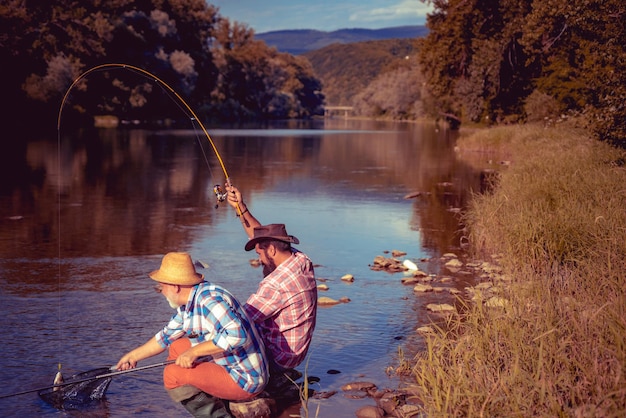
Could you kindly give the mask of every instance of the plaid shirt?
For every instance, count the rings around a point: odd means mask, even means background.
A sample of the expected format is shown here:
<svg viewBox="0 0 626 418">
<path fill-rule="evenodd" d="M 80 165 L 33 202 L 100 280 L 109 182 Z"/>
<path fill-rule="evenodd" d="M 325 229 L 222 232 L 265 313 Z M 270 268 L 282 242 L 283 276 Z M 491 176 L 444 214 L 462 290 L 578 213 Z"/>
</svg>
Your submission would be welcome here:
<svg viewBox="0 0 626 418">
<path fill-rule="evenodd" d="M 168 347 L 172 342 L 182 337 L 188 337 L 193 345 L 206 341 L 211 341 L 224 351 L 223 355 L 208 356 L 202 357 L 200 361 L 213 361 L 217 364 L 224 367 L 243 390 L 252 393 L 259 391 L 267 383 L 269 375 L 267 362 L 262 342 L 251 320 L 235 297 L 225 289 L 208 282 L 203 282 L 193 287 L 187 304 L 178 308 L 176 313 L 165 327 L 155 335 L 157 342 L 164 348 Z"/>
<path fill-rule="evenodd" d="M 263 338 L 268 355 L 279 366 L 285 368 L 294 368 L 304 360 L 310 344 L 316 321 L 317 299 L 317 289 L 313 266 L 311 260 L 304 254 L 294 249 L 292 256 L 280 265 L 262 280 L 256 293 L 250 296 L 244 307 L 250 317 L 256 324 Z"/>
</svg>

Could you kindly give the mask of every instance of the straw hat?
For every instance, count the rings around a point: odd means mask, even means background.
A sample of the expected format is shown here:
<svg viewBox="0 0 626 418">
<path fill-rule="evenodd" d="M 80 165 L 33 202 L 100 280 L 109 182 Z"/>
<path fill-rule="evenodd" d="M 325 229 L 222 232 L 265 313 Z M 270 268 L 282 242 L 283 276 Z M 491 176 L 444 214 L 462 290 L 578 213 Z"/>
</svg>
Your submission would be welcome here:
<svg viewBox="0 0 626 418">
<path fill-rule="evenodd" d="M 150 273 L 149 277 L 158 282 L 179 285 L 195 285 L 202 282 L 205 276 L 196 272 L 191 258 L 189 254 L 182 252 L 172 252 L 165 255 L 162 260 L 160 268 Z"/>
<path fill-rule="evenodd" d="M 248 251 L 252 250 L 259 241 L 271 239 L 295 244 L 299 244 L 299 240 L 295 237 L 287 234 L 286 229 L 284 224 L 268 224 L 270 225 L 259 226 L 254 228 L 254 236 L 245 244 L 245 250 Z"/>
</svg>

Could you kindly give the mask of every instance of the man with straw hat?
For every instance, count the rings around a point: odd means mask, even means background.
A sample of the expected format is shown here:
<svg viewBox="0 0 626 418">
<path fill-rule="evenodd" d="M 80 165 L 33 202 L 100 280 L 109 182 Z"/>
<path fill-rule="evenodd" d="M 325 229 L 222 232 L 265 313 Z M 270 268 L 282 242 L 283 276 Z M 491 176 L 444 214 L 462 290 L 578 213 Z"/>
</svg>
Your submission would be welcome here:
<svg viewBox="0 0 626 418">
<path fill-rule="evenodd" d="M 173 400 L 180 403 L 195 417 L 232 417 L 222 400 L 243 401 L 253 398 L 262 392 L 269 378 L 267 362 L 262 341 L 255 328 L 254 324 L 236 298 L 224 288 L 204 280 L 204 276 L 196 272 L 190 255 L 182 252 L 174 252 L 164 255 L 160 268 L 148 275 L 157 282 L 156 288 L 176 311 L 167 325 L 147 342 L 123 355 L 115 367 L 121 371 L 136 367 L 138 361 L 160 354 L 169 347 L 168 359 L 176 362 L 164 368 L 164 385 Z M 255 416 L 270 415 L 268 410 Z"/>
<path fill-rule="evenodd" d="M 253 216 L 244 202 L 240 191 L 233 186 L 227 184 L 228 202 L 236 211 L 249 238 L 245 246 L 246 252 L 255 249 L 263 266 L 264 277 L 255 293 L 249 297 L 244 307 L 249 316 L 256 324 L 264 341 L 273 377 L 296 367 L 303 362 L 308 352 L 316 322 L 317 302 L 317 289 L 313 265 L 310 259 L 303 253 L 293 248 L 290 244 L 299 244 L 299 240 L 286 232 L 285 224 L 275 224 L 263 225 Z"/>
</svg>

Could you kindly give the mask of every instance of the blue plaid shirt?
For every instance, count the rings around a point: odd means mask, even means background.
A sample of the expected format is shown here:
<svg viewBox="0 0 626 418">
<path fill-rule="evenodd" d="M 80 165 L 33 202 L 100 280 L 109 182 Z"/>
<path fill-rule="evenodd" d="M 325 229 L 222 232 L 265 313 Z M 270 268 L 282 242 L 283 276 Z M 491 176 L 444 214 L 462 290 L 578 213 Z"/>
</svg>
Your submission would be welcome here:
<svg viewBox="0 0 626 418">
<path fill-rule="evenodd" d="M 207 341 L 211 341 L 225 352 L 220 355 L 202 357 L 199 361 L 213 361 L 217 364 L 224 367 L 243 390 L 252 393 L 256 393 L 264 387 L 268 380 L 269 376 L 263 343 L 257 332 L 253 323 L 235 297 L 224 288 L 209 282 L 203 282 L 193 287 L 187 304 L 178 308 L 176 313 L 165 327 L 155 335 L 156 340 L 163 348 L 167 348 L 172 342 L 182 337 L 188 337 L 193 345 Z"/>
</svg>

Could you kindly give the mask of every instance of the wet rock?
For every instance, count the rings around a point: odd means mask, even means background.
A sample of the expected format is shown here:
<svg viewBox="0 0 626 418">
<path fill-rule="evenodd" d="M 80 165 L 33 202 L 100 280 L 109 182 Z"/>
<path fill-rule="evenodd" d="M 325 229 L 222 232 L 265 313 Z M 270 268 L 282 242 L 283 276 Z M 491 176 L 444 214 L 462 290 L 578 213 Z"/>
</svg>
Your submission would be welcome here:
<svg viewBox="0 0 626 418">
<path fill-rule="evenodd" d="M 323 296 L 322 297 L 318 297 L 318 301 L 317 302 L 319 306 L 329 306 L 336 305 L 342 303 L 347 303 L 351 301 L 350 299 L 346 297 L 342 297 L 338 300 L 329 297 Z"/>
<path fill-rule="evenodd" d="M 252 267 L 258 267 L 262 264 L 261 263 L 259 259 L 251 259 L 250 258 L 249 263 Z"/>
<path fill-rule="evenodd" d="M 369 266 L 372 270 L 379 271 L 383 270 L 391 273 L 408 271 L 407 269 L 402 263 L 402 262 L 393 257 L 391 258 L 387 258 L 383 256 L 376 256 L 374 259 L 373 264 Z"/>
<path fill-rule="evenodd" d="M 355 381 L 357 382 L 353 382 L 343 385 L 340 390 L 347 391 L 364 391 L 373 390 L 377 389 L 377 387 L 374 383 L 370 382 L 362 381 Z"/>
<path fill-rule="evenodd" d="M 317 284 L 317 289 L 323 291 L 328 291 L 329 289 L 329 287 L 325 284 L 319 284 L 318 286 Z"/>
<path fill-rule="evenodd" d="M 333 396 L 338 392 L 333 390 L 332 390 L 330 391 L 325 391 L 315 392 L 313 396 L 314 399 L 327 399 Z"/>
<path fill-rule="evenodd" d="M 342 282 L 343 281 L 349 282 L 353 282 L 354 280 L 354 276 L 351 274 L 346 274 L 341 277 Z"/>
</svg>

